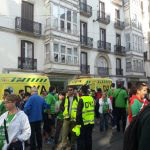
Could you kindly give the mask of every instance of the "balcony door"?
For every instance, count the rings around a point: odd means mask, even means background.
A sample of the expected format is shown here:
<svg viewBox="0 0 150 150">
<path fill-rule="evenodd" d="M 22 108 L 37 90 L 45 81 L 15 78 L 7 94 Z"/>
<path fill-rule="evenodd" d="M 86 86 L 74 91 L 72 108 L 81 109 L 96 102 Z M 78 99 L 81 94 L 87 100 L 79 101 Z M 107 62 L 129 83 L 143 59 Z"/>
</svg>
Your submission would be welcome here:
<svg viewBox="0 0 150 150">
<path fill-rule="evenodd" d="M 115 16 L 116 22 L 119 26 L 120 24 L 120 12 L 117 8 L 115 11 Z"/>
<path fill-rule="evenodd" d="M 26 68 L 27 67 L 31 69 L 33 68 L 34 62 L 34 44 L 31 42 L 22 40 L 21 43 L 21 64 L 22 68 Z"/>
<path fill-rule="evenodd" d="M 33 32 L 33 16 L 34 8 L 33 4 L 32 4 L 28 2 L 22 1 L 22 9 L 21 18 L 22 16 L 21 25 L 22 29 L 26 31 Z"/>
<path fill-rule="evenodd" d="M 116 34 L 116 44 L 117 46 L 121 46 L 121 35 L 120 34 Z"/>
<path fill-rule="evenodd" d="M 81 43 L 87 45 L 88 41 L 87 36 L 87 23 L 83 22 L 80 22 L 80 39 Z"/>
<path fill-rule="evenodd" d="M 99 6 L 100 18 L 105 18 L 105 3 L 100 1 L 99 4 Z"/>
<path fill-rule="evenodd" d="M 81 36 L 87 37 L 87 23 L 85 22 L 81 22 L 80 25 L 80 30 Z"/>
<path fill-rule="evenodd" d="M 81 71 L 87 73 L 88 71 L 88 64 L 87 53 L 85 52 L 81 52 Z"/>
<path fill-rule="evenodd" d="M 102 28 L 100 28 L 100 47 L 102 48 L 106 48 L 106 30 Z"/>
<path fill-rule="evenodd" d="M 115 16 L 116 20 L 120 20 L 120 12 L 117 8 L 115 11 Z"/>
<path fill-rule="evenodd" d="M 120 58 L 116 58 L 116 67 L 117 69 L 121 69 L 121 59 Z"/>
</svg>

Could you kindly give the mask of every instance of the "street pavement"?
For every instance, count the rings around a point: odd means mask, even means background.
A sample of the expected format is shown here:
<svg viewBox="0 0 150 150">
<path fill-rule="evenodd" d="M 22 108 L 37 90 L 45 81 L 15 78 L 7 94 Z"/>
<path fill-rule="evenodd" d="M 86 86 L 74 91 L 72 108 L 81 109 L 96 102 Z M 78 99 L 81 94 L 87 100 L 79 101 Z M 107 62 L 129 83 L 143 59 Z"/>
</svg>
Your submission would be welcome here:
<svg viewBox="0 0 150 150">
<path fill-rule="evenodd" d="M 122 150 L 123 148 L 123 134 L 122 132 L 118 133 L 115 128 L 115 130 L 110 129 L 106 132 L 99 132 L 99 128 L 97 124 L 94 129 L 93 136 L 93 150 Z"/>
<path fill-rule="evenodd" d="M 112 130 L 111 128 L 106 132 L 102 132 L 102 134 L 99 130 L 99 126 L 97 125 L 96 124 L 93 130 L 93 150 L 122 150 L 123 148 L 122 149 L 123 145 L 123 134 L 122 132 L 118 133 L 116 130 Z M 45 144 L 43 144 L 43 148 L 44 146 L 43 150 L 51 150 L 51 145 Z M 26 150 L 28 150 L 27 148 Z"/>
</svg>

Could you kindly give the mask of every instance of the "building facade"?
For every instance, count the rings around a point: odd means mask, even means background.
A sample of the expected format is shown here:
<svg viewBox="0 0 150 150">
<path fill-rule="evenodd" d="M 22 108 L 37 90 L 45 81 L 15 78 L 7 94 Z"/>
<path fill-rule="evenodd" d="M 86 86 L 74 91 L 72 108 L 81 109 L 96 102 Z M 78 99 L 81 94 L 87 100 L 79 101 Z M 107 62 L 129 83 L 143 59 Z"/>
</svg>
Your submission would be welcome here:
<svg viewBox="0 0 150 150">
<path fill-rule="evenodd" d="M 93 3 L 92 1 L 88 0 L 81 0 L 80 3 L 80 32 L 81 54 L 81 72 L 84 74 L 90 74 L 91 76 L 102 77 L 109 77 L 113 79 L 113 82 L 124 82 L 126 85 L 126 80 L 125 59 L 126 55 L 125 46 L 125 36 L 124 11 L 123 2 L 120 0 L 107 0 L 109 1 L 101 0 L 97 0 Z"/>
<path fill-rule="evenodd" d="M 1 56 L 0 65 L 0 72 L 6 73 L 15 72 L 33 72 L 42 71 L 43 68 L 44 56 L 43 31 L 44 26 L 42 25 L 45 19 L 41 16 L 44 16 L 44 12 L 45 12 L 43 3 L 39 0 L 35 1 L 31 0 L 27 1 L 18 0 L 12 1 L 1 0 L 0 4 L 0 46 L 0 58 Z"/>
<path fill-rule="evenodd" d="M 145 24 L 143 24 L 143 2 L 140 0 L 124 0 L 124 9 L 126 26 L 125 30 L 126 48 L 127 53 L 126 58 L 126 72 L 127 82 L 130 84 L 135 82 L 138 81 L 144 82 L 147 81 L 144 66 L 144 52 L 146 48 L 144 44 L 145 40 L 144 39 L 144 33 L 143 31 L 145 27 Z M 144 2 L 146 2 L 145 0 Z"/>
<path fill-rule="evenodd" d="M 78 0 L 68 0 L 64 1 L 58 0 L 46 0 L 45 2 L 45 6 L 47 10 L 47 14 L 45 30 L 44 34 L 45 36 L 44 40 L 45 50 L 44 72 L 48 74 L 50 78 L 52 84 L 56 86 L 62 86 L 67 85 L 68 80 L 79 74 L 80 74 L 80 35 L 79 16 L 80 18 L 79 11 L 79 4 Z"/>
<path fill-rule="evenodd" d="M 64 88 L 69 80 L 76 77 L 110 77 L 115 83 L 119 82 L 123 82 L 125 86 L 136 81 L 147 81 L 147 78 L 150 78 L 150 73 L 147 68 L 150 66 L 149 39 L 149 20 L 146 16 L 150 17 L 150 12 L 148 8 L 149 4 L 149 0 L 95 0 L 94 2 L 90 0 L 8 0 L 10 1 L 2 0 L 0 2 L 0 55 L 0 72 L 6 73 L 17 72 L 42 73 L 48 75 L 52 85 L 59 86 L 60 88 Z"/>
</svg>

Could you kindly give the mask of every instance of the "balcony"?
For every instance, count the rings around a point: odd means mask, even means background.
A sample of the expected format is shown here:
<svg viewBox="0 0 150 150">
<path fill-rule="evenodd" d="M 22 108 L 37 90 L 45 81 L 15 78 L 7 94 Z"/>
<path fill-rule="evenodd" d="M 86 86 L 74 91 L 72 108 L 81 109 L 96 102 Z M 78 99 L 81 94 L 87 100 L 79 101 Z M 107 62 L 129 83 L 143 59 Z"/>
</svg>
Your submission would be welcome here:
<svg viewBox="0 0 150 150">
<path fill-rule="evenodd" d="M 110 15 L 106 15 L 105 12 L 99 11 L 97 13 L 97 21 L 99 21 L 99 22 L 104 24 L 107 25 L 110 23 Z"/>
<path fill-rule="evenodd" d="M 123 6 L 123 1 L 121 0 L 112 0 L 114 4 L 118 5 L 119 6 Z"/>
<path fill-rule="evenodd" d="M 99 76 L 108 76 L 109 74 L 109 68 L 107 67 L 97 67 L 97 72 Z"/>
<path fill-rule="evenodd" d="M 90 74 L 90 66 L 89 65 L 85 65 L 81 64 L 80 69 L 82 74 Z"/>
<path fill-rule="evenodd" d="M 88 37 L 86 36 L 82 36 L 81 34 L 80 39 L 81 46 L 87 48 L 92 49 L 93 47 L 93 38 Z"/>
<path fill-rule="evenodd" d="M 92 16 L 92 7 L 88 5 L 85 3 L 80 2 L 80 14 L 89 18 L 90 17 Z"/>
<path fill-rule="evenodd" d="M 21 32 L 25 32 L 34 34 L 36 36 L 40 36 L 41 34 L 42 27 L 41 23 L 36 22 L 26 19 L 20 17 L 16 17 L 15 22 L 15 27 L 16 31 Z"/>
<path fill-rule="evenodd" d="M 123 76 L 123 69 L 119 68 L 116 68 L 116 75 Z"/>
<path fill-rule="evenodd" d="M 100 39 L 97 43 L 97 47 L 99 51 L 106 52 L 110 52 L 111 50 L 111 43 L 106 42 L 104 41 L 100 41 Z"/>
<path fill-rule="evenodd" d="M 119 20 L 116 20 L 114 24 L 114 26 L 115 28 L 120 30 L 124 30 L 125 26 L 125 23 Z"/>
<path fill-rule="evenodd" d="M 115 45 L 114 48 L 114 53 L 117 55 L 121 55 L 121 56 L 126 54 L 125 47 L 124 47 L 120 45 Z"/>
<path fill-rule="evenodd" d="M 18 57 L 18 67 L 19 69 L 30 70 L 37 70 L 37 59 L 27 58 Z"/>
</svg>

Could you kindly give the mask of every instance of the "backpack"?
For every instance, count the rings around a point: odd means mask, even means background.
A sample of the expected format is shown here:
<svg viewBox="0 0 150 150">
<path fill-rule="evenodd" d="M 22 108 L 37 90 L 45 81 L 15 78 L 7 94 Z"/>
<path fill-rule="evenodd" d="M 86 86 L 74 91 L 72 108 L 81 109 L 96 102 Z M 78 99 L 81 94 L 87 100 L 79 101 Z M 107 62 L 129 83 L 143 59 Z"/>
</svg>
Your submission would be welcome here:
<svg viewBox="0 0 150 150">
<path fill-rule="evenodd" d="M 130 124 L 126 129 L 124 135 L 123 150 L 138 150 L 138 142 L 139 144 L 138 140 L 140 139 L 140 135 L 142 126 L 147 118 L 148 118 L 149 115 L 150 117 L 150 105 L 148 105 L 140 112 L 139 113 L 131 122 Z"/>
</svg>

